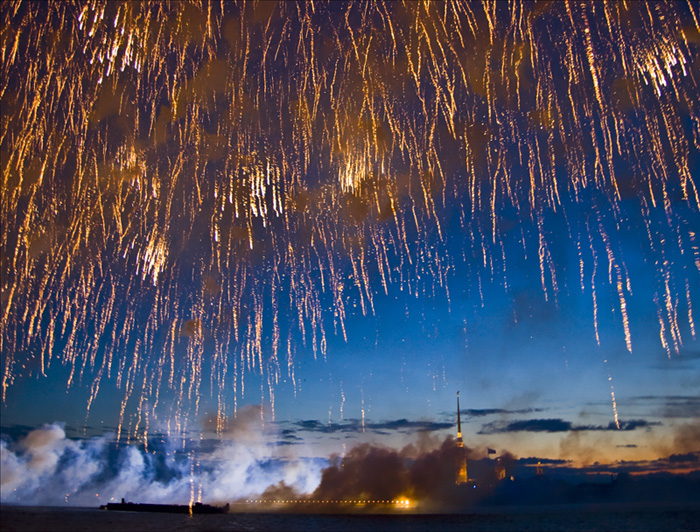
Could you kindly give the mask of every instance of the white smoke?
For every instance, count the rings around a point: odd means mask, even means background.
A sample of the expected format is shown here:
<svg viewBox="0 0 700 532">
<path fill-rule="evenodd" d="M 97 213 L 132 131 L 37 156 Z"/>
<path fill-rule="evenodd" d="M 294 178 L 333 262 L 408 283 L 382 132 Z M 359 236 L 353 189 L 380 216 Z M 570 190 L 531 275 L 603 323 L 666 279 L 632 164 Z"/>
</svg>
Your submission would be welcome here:
<svg viewBox="0 0 700 532">
<path fill-rule="evenodd" d="M 111 435 L 76 440 L 67 438 L 63 424 L 55 423 L 34 430 L 18 441 L 0 440 L 0 502 L 24 504 L 94 506 L 123 498 L 136 502 L 188 504 L 192 498 L 207 503 L 224 503 L 261 494 L 267 487 L 283 483 L 299 493 L 311 493 L 320 483 L 322 465 L 293 456 L 274 443 L 274 434 L 266 434 L 244 413 L 225 436 L 207 449 L 182 450 L 182 440 L 164 440 L 158 449 L 149 448 L 148 453 L 142 446 L 118 444 Z"/>
<path fill-rule="evenodd" d="M 47 503 L 56 501 L 82 489 L 94 478 L 101 469 L 99 458 L 107 441 L 104 437 L 81 441 L 68 440 L 62 424 L 55 423 L 30 432 L 11 449 L 7 440 L 0 441 L 1 474 L 0 495 L 2 502 L 25 502 L 27 498 L 35 499 L 37 503 Z"/>
</svg>

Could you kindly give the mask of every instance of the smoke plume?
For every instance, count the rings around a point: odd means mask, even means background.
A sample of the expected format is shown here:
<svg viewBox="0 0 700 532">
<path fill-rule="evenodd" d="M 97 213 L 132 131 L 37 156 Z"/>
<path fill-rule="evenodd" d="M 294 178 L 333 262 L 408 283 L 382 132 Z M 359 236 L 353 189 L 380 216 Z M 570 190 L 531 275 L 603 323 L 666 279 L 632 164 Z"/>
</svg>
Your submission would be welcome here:
<svg viewBox="0 0 700 532">
<path fill-rule="evenodd" d="M 344 458 L 335 457 L 323 472 L 319 486 L 310 497 L 314 500 L 335 501 L 339 500 L 390 501 L 406 498 L 413 501 L 420 501 L 421 510 L 445 510 L 475 498 L 471 484 L 457 485 L 456 480 L 460 462 L 471 457 L 471 450 L 459 447 L 453 437 L 448 437 L 441 442 L 434 442 L 434 448 L 426 448 L 425 442 L 421 445 L 410 445 L 400 450 L 369 444 L 364 444 L 354 447 Z M 478 472 L 482 480 L 491 481 L 493 476 L 488 468 Z"/>
<path fill-rule="evenodd" d="M 207 503 L 223 503 L 259 494 L 269 486 L 281 483 L 300 493 L 310 493 L 319 484 L 322 464 L 282 454 L 280 449 L 270 442 L 261 441 L 259 428 L 245 414 L 220 441 L 199 442 L 195 453 L 193 443 L 175 439 L 163 438 L 159 444 L 152 442 L 147 447 L 116 442 L 112 435 L 76 440 L 67 438 L 63 424 L 53 423 L 32 431 L 16 442 L 6 439 L 0 440 L 1 479 L 0 500 L 4 503 L 40 505 L 61 505 L 94 506 L 123 498 L 137 502 L 186 504 L 198 500 Z"/>
</svg>

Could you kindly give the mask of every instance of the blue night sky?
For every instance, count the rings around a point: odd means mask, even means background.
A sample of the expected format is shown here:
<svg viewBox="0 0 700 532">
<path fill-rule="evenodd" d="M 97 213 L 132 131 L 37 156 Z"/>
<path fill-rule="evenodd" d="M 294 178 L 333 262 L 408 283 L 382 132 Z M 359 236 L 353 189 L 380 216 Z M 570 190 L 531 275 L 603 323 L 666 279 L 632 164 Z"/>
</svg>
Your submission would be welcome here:
<svg viewBox="0 0 700 532">
<path fill-rule="evenodd" d="M 235 489 L 220 491 L 209 500 L 259 493 L 282 478 L 300 491 L 313 491 L 321 461 L 364 442 L 396 448 L 434 444 L 456 434 L 456 392 L 460 392 L 464 444 L 480 457 L 490 448 L 522 458 L 565 461 L 572 468 L 689 471 L 700 461 L 700 341 L 700 205 L 699 6 L 682 3 L 490 3 L 478 4 L 250 3 L 149 5 L 140 3 L 2 3 L 2 186 L 2 432 L 3 501 L 54 501 L 35 487 L 60 477 L 69 452 L 92 458 L 98 470 L 111 459 L 89 452 L 108 442 L 121 452 L 157 456 L 162 442 L 183 442 L 177 477 L 189 464 L 226 459 L 229 468 L 276 459 L 307 464 L 304 475 L 261 466 Z M 90 477 L 58 498 L 76 501 L 95 478 Z M 136 470 L 132 494 L 154 479 Z M 171 492 L 189 497 L 184 483 Z"/>
</svg>

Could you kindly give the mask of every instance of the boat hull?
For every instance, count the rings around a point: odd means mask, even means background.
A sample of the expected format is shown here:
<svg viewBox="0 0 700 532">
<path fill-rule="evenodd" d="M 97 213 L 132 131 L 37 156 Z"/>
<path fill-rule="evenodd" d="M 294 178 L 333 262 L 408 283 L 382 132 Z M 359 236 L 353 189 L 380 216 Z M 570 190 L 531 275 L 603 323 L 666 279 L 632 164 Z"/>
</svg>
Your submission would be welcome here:
<svg viewBox="0 0 700 532">
<path fill-rule="evenodd" d="M 148 512 L 157 513 L 171 513 L 194 514 L 218 514 L 227 513 L 229 508 L 228 504 L 222 507 L 198 503 L 190 505 L 153 504 L 143 503 L 122 502 L 120 503 L 111 503 L 101 506 L 102 509 L 113 511 Z"/>
</svg>

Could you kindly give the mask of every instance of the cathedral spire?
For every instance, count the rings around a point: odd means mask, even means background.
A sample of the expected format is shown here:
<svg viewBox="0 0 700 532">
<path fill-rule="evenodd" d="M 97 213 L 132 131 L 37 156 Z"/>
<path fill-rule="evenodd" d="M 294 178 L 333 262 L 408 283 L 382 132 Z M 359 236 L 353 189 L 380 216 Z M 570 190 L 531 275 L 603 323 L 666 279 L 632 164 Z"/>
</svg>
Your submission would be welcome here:
<svg viewBox="0 0 700 532">
<path fill-rule="evenodd" d="M 463 449 L 459 454 L 457 466 L 458 470 L 456 482 L 458 485 L 466 483 L 469 481 L 468 477 L 465 451 Z M 461 418 L 459 400 L 459 390 L 457 393 L 457 420 L 458 424 L 457 445 L 461 450 L 464 447 L 461 429 Z"/>
<path fill-rule="evenodd" d="M 457 391 L 457 412 L 458 430 L 457 441 L 459 446 L 462 447 L 463 445 L 462 435 L 461 428 L 460 405 L 459 404 L 459 391 Z"/>
</svg>

